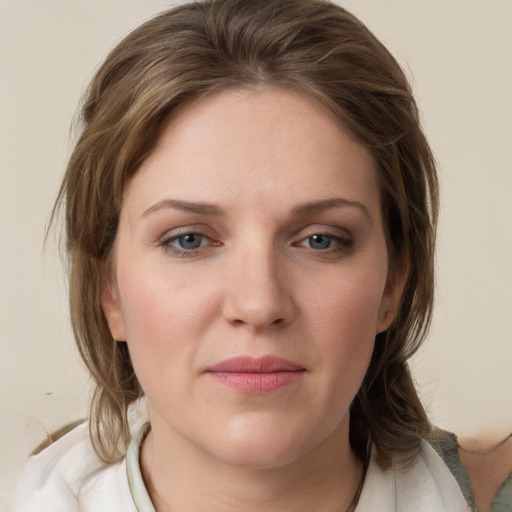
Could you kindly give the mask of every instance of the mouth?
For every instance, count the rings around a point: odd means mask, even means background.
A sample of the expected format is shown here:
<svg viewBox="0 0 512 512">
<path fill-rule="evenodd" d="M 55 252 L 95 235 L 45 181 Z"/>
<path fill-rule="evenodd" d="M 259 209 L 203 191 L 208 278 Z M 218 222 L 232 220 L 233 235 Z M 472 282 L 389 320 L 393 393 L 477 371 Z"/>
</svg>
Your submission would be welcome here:
<svg viewBox="0 0 512 512">
<path fill-rule="evenodd" d="M 272 356 L 267 356 L 255 358 L 248 356 L 242 356 L 229 359 L 207 368 L 206 372 L 212 379 L 221 384 L 239 391 L 251 394 L 259 394 L 268 393 L 279 389 L 297 382 L 306 372 L 305 368 L 293 362 L 283 358 Z"/>
</svg>

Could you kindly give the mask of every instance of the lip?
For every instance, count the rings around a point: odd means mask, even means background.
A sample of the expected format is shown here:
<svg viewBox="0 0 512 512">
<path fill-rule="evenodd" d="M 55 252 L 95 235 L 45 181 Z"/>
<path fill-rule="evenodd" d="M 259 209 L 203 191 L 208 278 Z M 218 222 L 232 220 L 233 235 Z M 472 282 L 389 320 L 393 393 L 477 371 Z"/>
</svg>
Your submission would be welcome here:
<svg viewBox="0 0 512 512">
<path fill-rule="evenodd" d="M 258 394 L 267 393 L 274 391 L 294 383 L 302 377 L 306 371 L 305 368 L 291 361 L 280 357 L 270 356 L 256 357 L 246 356 L 242 356 L 225 360 L 206 369 L 206 373 L 214 380 L 219 383 L 242 392 Z"/>
</svg>

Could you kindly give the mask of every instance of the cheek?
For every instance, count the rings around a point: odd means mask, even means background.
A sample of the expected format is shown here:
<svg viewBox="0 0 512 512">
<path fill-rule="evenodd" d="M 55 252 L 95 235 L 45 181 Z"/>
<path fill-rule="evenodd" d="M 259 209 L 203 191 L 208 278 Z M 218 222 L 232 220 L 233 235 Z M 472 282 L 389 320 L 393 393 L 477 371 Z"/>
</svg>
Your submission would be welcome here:
<svg viewBox="0 0 512 512">
<path fill-rule="evenodd" d="M 137 336 L 142 332 L 148 333 L 153 330 L 155 334 L 175 330 L 183 334 L 194 335 L 195 327 L 199 328 L 199 320 L 207 300 L 213 296 L 212 286 L 204 286 L 200 283 L 197 275 L 192 276 L 185 266 L 173 265 L 168 265 L 150 258 L 140 258 L 140 261 L 134 260 L 119 268 L 118 273 L 119 291 L 128 333 Z"/>
<path fill-rule="evenodd" d="M 180 373 L 193 365 L 194 357 L 207 329 L 208 319 L 211 315 L 212 305 L 207 305 L 205 297 L 213 298 L 213 291 L 208 288 L 190 284 L 190 275 L 175 270 L 171 273 L 169 268 L 159 268 L 155 265 L 147 266 L 134 262 L 137 272 L 133 272 L 131 267 L 119 268 L 118 272 L 119 290 L 125 324 L 127 341 L 135 371 L 146 393 L 157 387 L 159 382 L 177 380 Z"/>
<path fill-rule="evenodd" d="M 340 273 L 324 281 L 324 286 L 308 292 L 308 296 L 305 302 L 311 305 L 309 314 L 311 322 L 320 326 L 334 336 L 338 333 L 348 334 L 353 332 L 353 336 L 359 338 L 364 335 L 373 339 L 376 333 L 375 328 L 379 315 L 385 284 L 386 277 L 384 272 L 360 272 Z"/>
<path fill-rule="evenodd" d="M 319 356 L 323 365 L 330 367 L 328 378 L 339 384 L 349 392 L 356 392 L 366 372 L 373 350 L 381 300 L 384 286 L 384 278 L 378 273 L 374 275 L 363 274 L 332 280 L 321 294 L 319 290 L 314 295 L 310 294 L 307 303 L 315 305 L 308 310 L 307 324 L 316 340 Z"/>
</svg>

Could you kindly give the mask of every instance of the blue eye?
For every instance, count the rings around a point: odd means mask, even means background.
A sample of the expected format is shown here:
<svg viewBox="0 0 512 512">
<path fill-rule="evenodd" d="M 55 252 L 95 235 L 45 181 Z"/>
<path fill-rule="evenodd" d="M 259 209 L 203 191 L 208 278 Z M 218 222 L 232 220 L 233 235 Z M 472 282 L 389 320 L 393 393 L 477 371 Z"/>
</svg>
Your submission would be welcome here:
<svg viewBox="0 0 512 512">
<path fill-rule="evenodd" d="M 197 249 L 204 245 L 206 237 L 203 235 L 195 233 L 190 233 L 180 236 L 172 240 L 171 242 L 174 246 L 184 250 L 192 250 Z"/>
<path fill-rule="evenodd" d="M 347 236 L 339 236 L 332 234 L 328 234 L 319 232 L 321 233 L 316 233 L 303 239 L 298 243 L 296 245 L 304 247 L 313 251 L 328 255 L 345 254 L 353 249 L 353 241 L 351 237 Z"/>
<path fill-rule="evenodd" d="M 308 243 L 310 248 L 317 250 L 321 250 L 328 249 L 331 245 L 332 241 L 332 237 L 322 234 L 316 234 L 305 239 Z"/>
<path fill-rule="evenodd" d="M 160 240 L 158 245 L 168 254 L 175 257 L 193 257 L 208 254 L 210 249 L 214 247 L 218 247 L 222 245 L 222 243 L 200 232 L 179 230 L 182 232 L 174 235 L 170 232 L 167 233 L 167 237 Z"/>
</svg>

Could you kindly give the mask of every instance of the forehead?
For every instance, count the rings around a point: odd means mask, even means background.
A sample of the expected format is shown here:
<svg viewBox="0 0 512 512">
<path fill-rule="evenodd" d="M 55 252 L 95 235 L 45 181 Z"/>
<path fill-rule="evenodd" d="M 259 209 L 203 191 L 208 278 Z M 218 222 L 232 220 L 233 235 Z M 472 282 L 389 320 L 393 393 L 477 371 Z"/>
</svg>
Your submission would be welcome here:
<svg viewBox="0 0 512 512">
<path fill-rule="evenodd" d="M 379 203 L 374 159 L 370 151 L 358 143 L 337 123 L 318 102 L 296 90 L 262 87 L 254 89 L 232 89 L 213 94 L 182 106 L 167 122 L 154 149 L 144 162 L 128 188 L 126 197 L 152 195 L 165 191 L 187 199 L 191 196 L 196 200 L 212 201 L 213 195 L 217 201 L 226 198 L 241 202 L 246 196 L 294 201 L 303 201 L 318 196 L 341 195 L 351 200 Z"/>
</svg>

